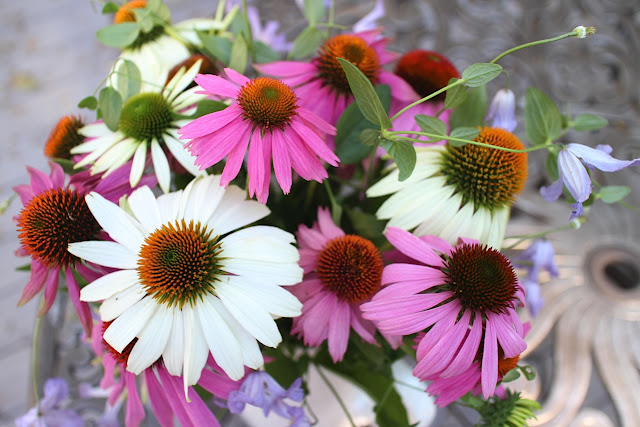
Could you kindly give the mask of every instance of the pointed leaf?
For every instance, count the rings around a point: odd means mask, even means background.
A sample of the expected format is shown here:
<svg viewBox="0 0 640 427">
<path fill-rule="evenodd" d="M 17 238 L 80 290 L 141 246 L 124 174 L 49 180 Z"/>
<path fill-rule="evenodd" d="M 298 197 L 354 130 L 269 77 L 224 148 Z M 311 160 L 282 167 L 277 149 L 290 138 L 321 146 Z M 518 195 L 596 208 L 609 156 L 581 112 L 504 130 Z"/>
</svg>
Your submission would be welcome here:
<svg viewBox="0 0 640 427">
<path fill-rule="evenodd" d="M 611 204 L 616 203 L 622 200 L 631 192 L 631 188 L 628 186 L 605 186 L 599 189 L 598 195 L 604 203 Z"/>
<path fill-rule="evenodd" d="M 461 139 L 473 140 L 477 137 L 480 131 L 477 127 L 459 127 L 450 132 L 450 137 Z M 448 141 L 448 144 L 457 147 L 461 146 L 466 145 L 466 143 L 457 141 Z"/>
<path fill-rule="evenodd" d="M 307 19 L 312 25 L 318 22 L 323 18 L 325 9 L 324 0 L 304 0 L 304 14 Z"/>
<path fill-rule="evenodd" d="M 116 68 L 118 76 L 117 81 L 117 89 L 124 101 L 135 95 L 140 91 L 141 83 L 141 75 L 139 69 L 132 61 L 125 59 L 121 59 L 120 62 Z"/>
<path fill-rule="evenodd" d="M 126 22 L 124 23 L 116 24 L 99 29 L 96 33 L 96 38 L 102 43 L 108 46 L 120 48 L 124 48 L 132 44 L 138 37 L 140 30 L 138 24 L 134 22 Z"/>
<path fill-rule="evenodd" d="M 386 129 L 391 128 L 392 124 L 378 96 L 375 91 L 371 82 L 362 72 L 359 68 L 347 60 L 342 58 L 337 58 L 345 72 L 350 88 L 359 107 L 365 118 L 373 123 L 381 126 Z"/>
<path fill-rule="evenodd" d="M 502 72 L 502 68 L 499 64 L 483 63 L 477 63 L 471 65 L 464 70 L 462 74 L 462 78 L 467 86 L 472 87 L 482 86 L 494 79 Z"/>
<path fill-rule="evenodd" d="M 483 126 L 487 108 L 487 101 L 486 86 L 481 86 L 469 89 L 466 98 L 453 112 L 450 119 L 450 125 L 452 128 L 463 127 L 470 127 Z"/>
<path fill-rule="evenodd" d="M 394 141 L 383 139 L 381 145 L 393 159 L 399 171 L 399 175 L 398 177 L 399 181 L 404 181 L 410 177 L 415 167 L 417 157 L 415 149 L 410 142 L 403 140 L 396 140 Z"/>
<path fill-rule="evenodd" d="M 116 3 L 112 2 L 108 2 L 104 4 L 104 5 L 101 12 L 103 14 L 112 14 L 118 12 L 119 8 L 119 7 Z"/>
<path fill-rule="evenodd" d="M 108 128 L 113 131 L 117 131 L 123 103 L 122 98 L 118 92 L 113 87 L 105 87 L 100 91 L 99 96 L 98 107 L 100 116 Z"/>
<path fill-rule="evenodd" d="M 463 103 L 467 96 L 467 88 L 463 85 L 460 84 L 451 88 L 446 91 L 446 96 L 444 106 L 445 109 L 452 109 L 458 106 Z M 459 79 L 455 78 L 451 78 L 448 83 L 448 85 L 452 84 Z"/>
<path fill-rule="evenodd" d="M 323 39 L 323 33 L 314 26 L 310 26 L 303 30 L 295 40 L 292 48 L 289 54 L 292 59 L 298 59 L 310 56 L 315 52 Z"/>
<path fill-rule="evenodd" d="M 249 54 L 248 53 L 248 46 L 244 36 L 240 33 L 235 39 L 232 45 L 231 50 L 230 56 L 229 67 L 242 74 L 244 74 L 248 61 Z"/>
<path fill-rule="evenodd" d="M 228 66 L 231 56 L 232 42 L 228 38 L 209 35 L 200 31 L 197 33 L 205 51 L 222 62 L 226 66 Z"/>
<path fill-rule="evenodd" d="M 272 49 L 267 45 L 262 42 L 254 40 L 254 46 L 256 59 L 255 62 L 259 64 L 263 64 L 267 63 L 274 62 L 280 59 L 280 55 Z"/>
<path fill-rule="evenodd" d="M 525 129 L 527 138 L 535 145 L 543 144 L 547 142 L 552 142 L 560 133 L 562 129 L 562 116 L 554 102 L 545 94 L 536 88 L 530 87 L 527 91 L 525 97 Z"/>
<path fill-rule="evenodd" d="M 419 114 L 414 117 L 416 122 L 422 131 L 428 133 L 439 135 L 446 136 L 447 132 L 447 127 L 445 123 L 441 120 L 435 117 L 430 116 L 426 115 Z M 434 137 L 429 139 L 430 142 L 437 142 L 443 140 L 440 138 L 436 138 Z"/>
<path fill-rule="evenodd" d="M 609 122 L 605 118 L 592 114 L 584 113 L 586 114 L 581 114 L 575 117 L 573 121 L 573 127 L 578 131 L 591 131 L 599 129 L 607 126 Z"/>
<path fill-rule="evenodd" d="M 98 103 L 97 99 L 93 96 L 89 96 L 84 98 L 77 104 L 78 108 L 87 108 L 91 110 L 95 110 L 97 107 Z"/>
</svg>

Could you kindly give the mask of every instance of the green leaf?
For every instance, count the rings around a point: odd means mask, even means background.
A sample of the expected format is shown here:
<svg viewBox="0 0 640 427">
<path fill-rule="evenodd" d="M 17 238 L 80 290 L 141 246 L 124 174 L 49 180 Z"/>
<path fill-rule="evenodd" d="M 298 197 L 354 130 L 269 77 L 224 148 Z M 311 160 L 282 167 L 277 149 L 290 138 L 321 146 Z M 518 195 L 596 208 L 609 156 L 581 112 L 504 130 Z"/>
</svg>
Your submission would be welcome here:
<svg viewBox="0 0 640 427">
<path fill-rule="evenodd" d="M 255 63 L 261 64 L 273 62 L 280 60 L 280 55 L 272 49 L 267 45 L 262 42 L 254 40 L 254 46 L 256 59 Z"/>
<path fill-rule="evenodd" d="M 187 117 L 192 120 L 193 120 L 208 114 L 219 111 L 223 110 L 228 106 L 222 102 L 206 99 L 198 102 L 197 104 L 196 111 L 191 115 Z"/>
<path fill-rule="evenodd" d="M 420 114 L 414 116 L 415 121 L 423 132 L 444 136 L 446 136 L 447 132 L 447 127 L 445 123 L 441 120 L 435 117 L 431 116 Z M 432 142 L 437 142 L 442 140 L 442 138 L 436 138 L 434 137 L 429 139 L 431 143 Z"/>
<path fill-rule="evenodd" d="M 377 219 L 375 215 L 363 211 L 359 209 L 348 209 L 347 212 L 349 218 L 355 231 L 361 236 L 373 241 L 379 240 L 382 235 L 386 223 Z"/>
<path fill-rule="evenodd" d="M 352 103 L 345 110 L 336 124 L 337 132 L 335 137 L 336 153 L 343 164 L 352 164 L 360 162 L 363 159 L 371 152 L 371 147 L 365 144 L 361 138 L 361 134 L 366 130 L 374 131 L 376 139 L 380 132 L 370 121 L 365 118 L 356 103 Z M 388 85 L 378 85 L 374 90 L 383 104 L 383 108 L 388 110 L 390 102 L 390 89 Z"/>
<path fill-rule="evenodd" d="M 549 177 L 552 181 L 556 181 L 559 176 L 557 160 L 557 153 L 550 151 L 547 156 L 545 162 L 545 166 L 547 173 Z"/>
<path fill-rule="evenodd" d="M 140 30 L 138 24 L 134 22 L 126 22 L 124 23 L 116 24 L 99 29 L 96 33 L 96 38 L 102 43 L 108 46 L 120 48 L 124 48 L 132 44 L 138 37 Z"/>
<path fill-rule="evenodd" d="M 528 365 L 522 366 L 519 365 L 518 368 L 520 370 L 527 380 L 531 381 L 531 380 L 535 379 L 536 375 L 536 374 L 532 367 Z"/>
<path fill-rule="evenodd" d="M 471 87 L 475 87 L 484 85 L 500 75 L 502 71 L 502 67 L 498 64 L 484 63 L 477 63 L 471 65 L 464 70 L 462 74 L 462 78 L 467 86 Z"/>
<path fill-rule="evenodd" d="M 519 371 L 516 369 L 512 369 L 503 377 L 502 382 L 505 383 L 511 382 L 517 379 L 521 376 Z"/>
<path fill-rule="evenodd" d="M 132 61 L 125 59 L 121 59 L 116 67 L 117 79 L 117 90 L 125 101 L 130 98 L 130 97 L 139 93 L 141 85 L 141 75 L 139 69 Z"/>
<path fill-rule="evenodd" d="M 27 272 L 31 270 L 31 264 L 29 263 L 26 264 L 21 266 L 16 267 L 15 270 L 18 271 L 27 271 Z"/>
<path fill-rule="evenodd" d="M 403 181 L 410 177 L 415 167 L 416 161 L 416 150 L 410 142 L 403 140 L 397 140 L 393 141 L 382 139 L 381 145 L 393 159 L 399 171 L 399 181 Z"/>
<path fill-rule="evenodd" d="M 373 128 L 366 128 L 359 134 L 358 138 L 363 144 L 369 146 L 373 146 L 377 144 L 381 136 L 381 132 L 377 129 Z"/>
<path fill-rule="evenodd" d="M 324 4 L 324 0 L 304 0 L 304 14 L 306 18 L 312 25 L 316 23 L 322 19 L 324 15 L 325 8 Z"/>
<path fill-rule="evenodd" d="M 358 105 L 364 116 L 368 120 L 386 129 L 391 128 L 392 124 L 378 96 L 375 91 L 371 82 L 362 72 L 359 68 L 347 60 L 341 58 L 337 58 L 345 72 L 350 88 Z"/>
<path fill-rule="evenodd" d="M 324 36 L 322 32 L 314 26 L 310 26 L 304 29 L 294 41 L 293 45 L 289 54 L 292 59 L 299 59 L 310 56 L 316 51 Z"/>
<path fill-rule="evenodd" d="M 446 96 L 444 106 L 445 109 L 452 109 L 460 105 L 466 99 L 467 95 L 467 89 L 464 85 L 460 84 L 451 88 L 446 91 Z M 459 79 L 455 78 L 451 78 L 448 83 L 448 85 L 452 84 Z"/>
<path fill-rule="evenodd" d="M 593 114 L 584 113 L 584 114 L 577 115 L 573 121 L 573 127 L 578 131 L 591 131 L 599 129 L 604 127 L 608 125 L 608 121 L 604 118 Z"/>
<path fill-rule="evenodd" d="M 87 108 L 91 110 L 95 110 L 97 107 L 98 103 L 97 99 L 93 96 L 89 96 L 84 98 L 77 104 L 78 108 Z"/>
<path fill-rule="evenodd" d="M 470 140 L 474 140 L 478 135 L 481 131 L 476 127 L 459 127 L 450 132 L 449 136 L 455 138 Z M 457 147 L 466 145 L 467 144 L 462 142 L 456 141 L 448 141 L 448 144 Z"/>
<path fill-rule="evenodd" d="M 562 115 L 552 100 L 545 94 L 536 88 L 530 87 L 527 91 L 525 97 L 525 130 L 527 138 L 535 145 L 544 144 L 548 142 L 552 142 L 560 133 L 562 129 Z"/>
<path fill-rule="evenodd" d="M 610 204 L 619 202 L 623 199 L 631 192 L 631 188 L 628 186 L 603 186 L 598 192 L 598 197 L 605 203 Z"/>
<path fill-rule="evenodd" d="M 231 50 L 230 56 L 229 67 L 242 74 L 244 74 L 248 61 L 249 54 L 248 53 L 248 46 L 244 36 L 240 33 L 235 39 L 232 45 Z"/>
<path fill-rule="evenodd" d="M 115 132 L 118 128 L 119 121 L 123 103 L 122 98 L 118 92 L 112 87 L 104 87 L 99 94 L 98 107 L 99 113 L 105 124 L 109 129 Z"/>
<path fill-rule="evenodd" d="M 75 168 L 75 164 L 72 160 L 60 158 L 51 158 L 50 160 L 56 163 L 61 166 L 64 172 L 69 175 L 72 175 L 81 171 L 81 169 L 77 169 Z"/>
<path fill-rule="evenodd" d="M 103 14 L 112 14 L 118 12 L 119 8 L 119 7 L 116 3 L 112 2 L 108 2 L 104 4 L 104 5 L 101 12 Z"/>
<path fill-rule="evenodd" d="M 169 24 L 171 16 L 169 7 L 160 0 L 148 0 L 146 8 L 156 24 L 160 25 Z"/>
<path fill-rule="evenodd" d="M 131 10 L 135 17 L 135 21 L 139 26 L 141 31 L 146 34 L 150 32 L 154 28 L 155 24 L 150 11 L 146 8 L 135 8 Z"/>
<path fill-rule="evenodd" d="M 481 87 L 472 88 L 468 90 L 466 99 L 454 110 L 450 118 L 450 126 L 454 129 L 460 127 L 471 127 L 484 126 L 484 117 L 486 116 L 487 106 L 487 101 L 486 86 L 479 86 Z"/>
<path fill-rule="evenodd" d="M 228 38 L 217 36 L 212 36 L 200 31 L 196 32 L 203 45 L 204 50 L 208 53 L 222 62 L 226 67 L 229 64 L 231 55 L 232 43 Z"/>
</svg>

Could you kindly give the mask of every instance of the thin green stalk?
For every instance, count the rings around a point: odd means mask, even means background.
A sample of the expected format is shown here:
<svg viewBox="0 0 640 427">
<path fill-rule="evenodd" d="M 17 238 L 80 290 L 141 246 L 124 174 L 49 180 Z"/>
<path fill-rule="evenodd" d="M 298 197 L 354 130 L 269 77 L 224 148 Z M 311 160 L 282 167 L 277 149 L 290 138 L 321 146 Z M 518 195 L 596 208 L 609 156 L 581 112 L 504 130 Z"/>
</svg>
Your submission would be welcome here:
<svg viewBox="0 0 640 427">
<path fill-rule="evenodd" d="M 330 0 L 329 10 L 328 23 L 329 31 L 329 35 L 330 37 L 334 26 L 335 12 L 335 4 L 334 0 Z"/>
<path fill-rule="evenodd" d="M 32 383 L 37 411 L 38 414 L 40 414 L 40 406 L 39 389 L 37 369 L 38 351 L 38 344 L 40 328 L 41 321 L 41 317 L 37 316 L 35 321 L 33 337 L 32 348 Z M 42 300 L 42 306 L 44 303 L 44 296 Z"/>
<path fill-rule="evenodd" d="M 370 156 L 367 170 L 364 171 L 362 182 L 361 190 L 365 192 L 368 187 L 368 183 L 369 179 L 373 174 L 373 169 L 375 164 L 376 154 L 380 143 L 379 139 L 372 149 Z"/>
<path fill-rule="evenodd" d="M 511 236 L 505 237 L 505 239 L 517 239 L 516 242 L 510 245 L 503 248 L 507 250 L 512 249 L 524 241 L 540 237 L 544 237 L 555 232 L 568 230 L 576 227 L 570 224 L 569 224 L 564 226 L 551 229 L 535 233 L 527 234 L 523 235 Z"/>
<path fill-rule="evenodd" d="M 384 136 L 403 135 L 408 134 L 426 136 L 430 138 L 434 138 L 481 146 L 498 150 L 517 153 L 523 153 L 535 151 L 548 148 L 548 145 L 538 145 L 525 149 L 512 149 L 510 148 L 497 146 L 476 141 L 454 138 L 449 136 L 415 131 L 387 131 Z M 403 137 L 402 139 L 414 142 L 426 143 L 424 142 L 426 141 L 413 138 L 407 138 Z"/>
<path fill-rule="evenodd" d="M 502 58 L 507 55 L 522 49 L 538 45 L 546 44 L 570 37 L 575 37 L 579 35 L 578 31 L 574 29 L 574 31 L 555 37 L 547 39 L 526 43 L 522 45 L 512 48 L 502 53 L 492 60 L 490 63 L 495 63 Z"/>
<path fill-rule="evenodd" d="M 459 79 L 452 83 L 417 101 L 407 106 L 402 109 L 391 118 L 392 122 L 398 117 L 406 111 L 413 107 L 430 99 L 444 92 L 449 89 L 461 84 L 464 83 L 464 79 Z"/>
<path fill-rule="evenodd" d="M 322 371 L 318 365 L 315 365 L 317 370 L 319 374 L 334 396 L 341 407 L 343 411 L 347 417 L 349 422 L 352 427 L 357 427 L 345 404 L 334 387 Z"/>
<path fill-rule="evenodd" d="M 247 31 L 247 39 L 250 56 L 251 56 L 252 62 L 256 62 L 254 43 L 252 34 L 252 30 L 249 22 L 247 8 L 247 4 L 246 0 L 242 0 L 243 12 L 243 17 Z"/>
</svg>

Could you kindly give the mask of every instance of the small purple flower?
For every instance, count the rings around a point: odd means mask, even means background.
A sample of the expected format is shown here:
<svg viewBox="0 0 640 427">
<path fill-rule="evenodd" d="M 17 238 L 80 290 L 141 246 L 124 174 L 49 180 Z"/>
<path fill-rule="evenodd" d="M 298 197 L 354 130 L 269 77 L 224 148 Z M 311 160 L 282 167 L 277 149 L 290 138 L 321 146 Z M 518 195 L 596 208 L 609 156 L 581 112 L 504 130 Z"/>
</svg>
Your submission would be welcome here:
<svg viewBox="0 0 640 427">
<path fill-rule="evenodd" d="M 558 269 L 554 260 L 554 252 L 553 247 L 550 241 L 546 239 L 536 239 L 531 245 L 513 260 L 514 265 L 527 269 L 527 278 L 522 282 L 526 290 L 526 297 L 527 305 L 531 314 L 535 317 L 544 304 L 540 291 L 539 278 L 540 271 L 544 270 L 548 271 L 551 277 L 558 277 Z"/>
<path fill-rule="evenodd" d="M 385 16 L 386 11 L 384 5 L 384 0 L 376 0 L 376 3 L 373 9 L 366 15 L 353 25 L 353 32 L 355 33 L 367 31 L 377 29 L 378 25 L 377 21 Z"/>
<path fill-rule="evenodd" d="M 230 393 L 227 402 L 227 406 L 231 413 L 241 413 L 244 409 L 246 404 L 262 408 L 265 418 L 272 411 L 283 417 L 292 420 L 292 426 L 300 427 L 309 426 L 310 424 L 303 410 L 298 406 L 288 404 L 285 399 L 300 403 L 304 397 L 304 392 L 301 387 L 302 380 L 299 378 L 286 390 L 271 377 L 268 373 L 261 371 L 254 371 L 246 376 L 240 388 Z"/>
<path fill-rule="evenodd" d="M 515 115 L 515 94 L 509 89 L 499 89 L 496 93 L 489 107 L 485 120 L 488 122 L 492 121 L 492 127 L 498 127 L 511 132 L 517 127 L 517 121 Z"/>
<path fill-rule="evenodd" d="M 44 387 L 44 397 L 40 402 L 39 413 L 37 407 L 33 407 L 24 415 L 16 419 L 15 423 L 17 427 L 82 427 L 84 424 L 83 419 L 74 411 L 60 408 L 61 404 L 68 398 L 69 394 L 68 386 L 65 380 L 61 378 L 51 378 L 46 381 Z"/>
<path fill-rule="evenodd" d="M 640 165 L 640 158 L 631 160 L 619 160 L 609 156 L 612 149 L 609 145 L 598 145 L 596 149 L 579 144 L 571 143 L 558 154 L 558 180 L 547 187 L 542 187 L 540 191 L 542 196 L 548 201 L 556 201 L 562 193 L 563 185 L 565 185 L 576 202 L 571 205 L 573 210 L 570 220 L 582 215 L 583 211 L 582 203 L 588 199 L 592 191 L 590 177 L 585 167 L 592 169 L 596 168 L 606 172 L 617 171 L 627 167 Z"/>
</svg>

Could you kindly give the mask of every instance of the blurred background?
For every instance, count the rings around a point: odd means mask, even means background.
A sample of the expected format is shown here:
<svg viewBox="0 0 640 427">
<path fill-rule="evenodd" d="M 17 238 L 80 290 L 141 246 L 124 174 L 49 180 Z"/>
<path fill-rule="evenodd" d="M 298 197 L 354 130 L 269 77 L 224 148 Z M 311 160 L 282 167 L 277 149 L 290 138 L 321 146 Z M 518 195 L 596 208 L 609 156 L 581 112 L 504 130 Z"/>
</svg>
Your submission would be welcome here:
<svg viewBox="0 0 640 427">
<path fill-rule="evenodd" d="M 595 113 L 609 119 L 608 128 L 588 133 L 570 132 L 562 141 L 589 145 L 610 144 L 617 159 L 640 158 L 640 3 L 636 0 L 386 0 L 387 17 L 382 20 L 386 35 L 394 40 L 390 46 L 399 53 L 418 48 L 434 50 L 448 57 L 461 70 L 474 62 L 487 62 L 501 52 L 516 45 L 569 32 L 578 25 L 597 27 L 597 34 L 584 40 L 570 39 L 521 51 L 499 61 L 507 72 L 509 85 L 518 98 L 518 115 L 522 115 L 526 87 L 535 86 L 551 97 L 563 111 Z M 532 324 L 525 361 L 533 365 L 539 374 L 535 381 L 524 384 L 528 396 L 538 398 L 544 407 L 535 425 L 574 426 L 640 426 L 640 216 L 638 211 L 597 201 L 589 213 L 589 220 L 579 232 L 554 233 L 552 238 L 561 272 L 559 279 L 542 278 L 546 306 Z M 31 0 L 23 2 L 3 2 L 0 6 L 0 126 L 4 130 L 0 160 L 0 202 L 11 196 L 13 186 L 28 182 L 25 165 L 47 170 L 43 147 L 48 134 L 58 119 L 67 114 L 91 115 L 77 109 L 77 103 L 97 89 L 119 52 L 96 42 L 94 31 L 110 23 L 110 16 L 100 14 L 101 3 L 75 0 Z M 0 220 L 0 425 L 10 425 L 31 406 L 30 385 L 32 335 L 36 305 L 35 300 L 20 308 L 15 308 L 29 274 L 14 269 L 26 263 L 12 254 L 18 246 L 17 233 L 11 218 L 21 210 L 17 199 Z M 56 357 L 40 358 L 39 374 L 44 378 L 61 375 L 73 384 L 98 378 L 88 350 L 78 347 L 79 332 L 65 321 L 64 306 L 56 306 L 42 332 L 40 345 Z M 532 155 L 527 189 L 517 204 L 507 235 L 523 234 L 566 225 L 570 212 L 567 204 L 546 202 L 538 196 L 539 186 L 545 185 L 544 158 Z M 279 19 L 290 41 L 302 30 L 303 19 L 293 0 L 258 3 L 263 19 Z M 214 14 L 216 3 L 209 0 L 166 0 L 175 21 Z M 640 167 L 605 175 L 595 174 L 596 180 L 603 185 L 630 185 L 634 187 L 625 202 L 640 206 Z M 372 9 L 374 0 L 336 2 L 337 21 L 348 26 Z M 432 425 L 465 425 L 465 413 L 454 408 L 429 414 Z M 489 97 L 507 83 L 503 76 L 489 84 Z M 525 136 L 522 121 L 514 133 Z M 102 406 L 94 406 L 96 415 Z"/>
</svg>

